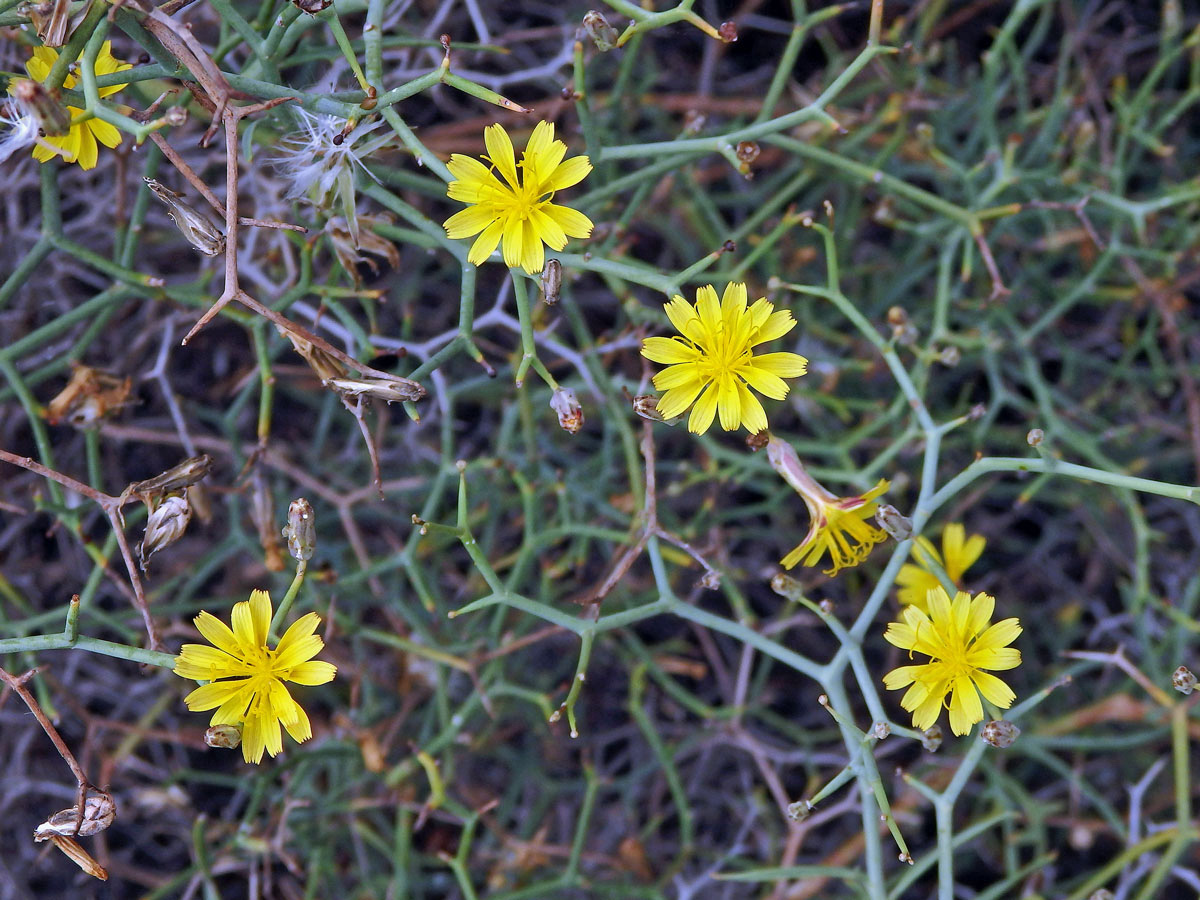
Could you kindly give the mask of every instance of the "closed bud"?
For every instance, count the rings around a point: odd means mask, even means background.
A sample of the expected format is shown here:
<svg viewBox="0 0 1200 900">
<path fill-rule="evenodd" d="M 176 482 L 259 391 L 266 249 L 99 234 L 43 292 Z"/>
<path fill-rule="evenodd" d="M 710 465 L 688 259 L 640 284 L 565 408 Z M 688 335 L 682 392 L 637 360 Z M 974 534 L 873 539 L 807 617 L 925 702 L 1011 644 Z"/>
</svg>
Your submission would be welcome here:
<svg viewBox="0 0 1200 900">
<path fill-rule="evenodd" d="M 139 561 L 142 571 L 146 573 L 148 563 L 153 554 L 177 541 L 184 534 L 193 512 L 184 494 L 175 494 L 169 496 L 153 509 L 148 518 L 142 543 L 139 548 Z"/>
<path fill-rule="evenodd" d="M 786 816 L 793 821 L 798 822 L 802 821 L 809 816 L 813 808 L 812 803 L 805 799 L 794 802 L 790 804 L 786 807 Z"/>
<path fill-rule="evenodd" d="M 671 425 L 677 424 L 681 417 L 675 417 L 669 420 L 664 418 L 658 411 L 657 406 L 658 398 L 653 395 L 639 395 L 633 399 L 633 406 L 636 413 L 643 418 Z"/>
<path fill-rule="evenodd" d="M 55 99 L 42 84 L 26 79 L 15 80 L 9 89 L 12 96 L 24 106 L 35 118 L 41 131 L 47 136 L 57 136 L 67 134 L 70 129 L 71 116 L 65 107 Z"/>
<path fill-rule="evenodd" d="M 961 360 L 961 352 L 958 347 L 952 345 L 948 345 L 941 350 L 937 357 L 939 362 L 948 367 L 956 367 Z"/>
<path fill-rule="evenodd" d="M 561 428 L 571 434 L 577 434 L 584 424 L 585 418 L 583 410 L 575 393 L 571 388 L 560 388 L 554 390 L 550 403 L 551 408 L 556 412 L 559 424 Z"/>
<path fill-rule="evenodd" d="M 333 0 L 290 0 L 294 5 L 302 11 L 311 15 L 315 15 L 321 12 L 327 8 L 332 4 Z"/>
<path fill-rule="evenodd" d="M 618 44 L 619 36 L 616 30 L 599 11 L 591 10 L 583 17 L 583 29 L 591 39 L 599 51 L 606 52 L 615 48 Z"/>
<path fill-rule="evenodd" d="M 240 726 L 229 724 L 211 726 L 205 731 L 204 738 L 205 744 L 211 748 L 226 749 L 236 749 L 241 743 L 242 735 Z"/>
<path fill-rule="evenodd" d="M 875 518 L 878 524 L 894 539 L 898 541 L 906 540 L 912 537 L 912 523 L 910 518 L 904 516 L 893 506 L 886 504 L 882 504 L 877 507 Z"/>
<path fill-rule="evenodd" d="M 162 120 L 168 125 L 175 127 L 179 127 L 186 123 L 188 116 L 186 107 L 180 106 L 174 106 L 167 109 L 162 116 Z"/>
<path fill-rule="evenodd" d="M 935 724 L 924 731 L 922 735 L 922 744 L 925 750 L 929 752 L 935 752 L 941 747 L 943 740 L 943 733 L 940 725 Z"/>
<path fill-rule="evenodd" d="M 1015 743 L 1021 732 L 1019 728 L 1012 722 L 1003 719 L 989 721 L 982 726 L 980 736 L 983 741 L 998 749 L 1007 749 Z"/>
<path fill-rule="evenodd" d="M 145 177 L 144 181 L 153 194 L 169 208 L 167 214 L 190 245 L 199 252 L 210 257 L 219 255 L 225 248 L 225 237 L 211 221 L 208 217 L 184 202 L 179 194 L 172 191 L 153 179 Z"/>
<path fill-rule="evenodd" d="M 298 561 L 306 561 L 312 558 L 316 547 L 315 516 L 311 504 L 305 498 L 299 498 L 290 503 L 287 524 L 283 530 L 283 536 L 287 540 L 288 550 L 291 556 Z"/>
<path fill-rule="evenodd" d="M 80 821 L 77 806 L 57 812 L 35 828 L 34 840 L 38 842 L 47 840 L 51 835 L 76 836 L 90 836 L 106 829 L 113 823 L 116 813 L 115 802 L 111 794 L 93 787 L 89 787 L 85 798 L 83 815 Z"/>
<path fill-rule="evenodd" d="M 755 141 L 739 141 L 735 148 L 735 155 L 739 162 L 738 168 L 740 173 L 749 177 L 751 174 L 751 167 L 760 155 L 760 147 Z"/>
<path fill-rule="evenodd" d="M 1197 683 L 1197 676 L 1184 666 L 1179 666 L 1174 672 L 1172 676 L 1172 684 L 1175 690 L 1185 695 L 1190 695 L 1195 690 Z"/>
<path fill-rule="evenodd" d="M 874 724 L 871 733 L 872 736 L 881 741 L 888 737 L 891 733 L 889 724 L 885 721 L 880 721 L 875 723 Z"/>
<path fill-rule="evenodd" d="M 1040 446 L 1043 442 L 1045 438 L 1045 434 L 1043 430 L 1039 428 L 1032 428 L 1027 434 L 1026 438 L 1028 445 L 1035 448 Z"/>
<path fill-rule="evenodd" d="M 550 259 L 546 261 L 540 279 L 540 286 L 543 299 L 547 305 L 553 305 L 559 301 L 562 281 L 562 269 L 561 262 L 557 259 Z"/>
<path fill-rule="evenodd" d="M 738 39 L 738 29 L 736 23 L 732 21 L 725 21 L 718 27 L 718 34 L 721 40 L 727 43 L 736 42 Z"/>
</svg>

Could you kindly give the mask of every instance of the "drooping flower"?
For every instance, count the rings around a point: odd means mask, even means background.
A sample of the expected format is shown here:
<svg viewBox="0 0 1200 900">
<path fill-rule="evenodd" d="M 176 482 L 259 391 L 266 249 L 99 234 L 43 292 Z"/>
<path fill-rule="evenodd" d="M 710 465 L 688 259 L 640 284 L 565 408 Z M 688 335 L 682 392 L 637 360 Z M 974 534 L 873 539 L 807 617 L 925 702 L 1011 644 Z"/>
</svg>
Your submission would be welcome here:
<svg viewBox="0 0 1200 900">
<path fill-rule="evenodd" d="M 884 637 L 896 647 L 931 657 L 928 663 L 898 667 L 882 679 L 889 690 L 908 689 L 901 700 L 901 707 L 913 714 L 913 728 L 925 730 L 935 723 L 943 705 L 948 706 L 951 730 L 956 735 L 963 735 L 985 718 L 979 694 L 1000 709 L 1008 709 L 1016 696 L 1005 682 L 988 672 L 1016 668 L 1021 662 L 1021 651 L 1008 646 L 1023 632 L 1018 619 L 1010 618 L 991 624 L 995 599 L 984 592 L 974 596 L 960 590 L 952 601 L 940 585 L 928 592 L 926 604 L 929 613 L 914 605 L 905 606 L 900 613 L 902 621 L 890 623 Z"/>
<path fill-rule="evenodd" d="M 812 478 L 803 467 L 794 449 L 787 443 L 771 435 L 767 445 L 768 459 L 773 468 L 803 497 L 810 516 L 810 525 L 804 540 L 783 558 L 781 564 L 789 569 L 800 563 L 813 567 L 828 553 L 832 567 L 824 572 L 832 576 L 842 568 L 854 566 L 865 560 L 875 545 L 886 539 L 887 533 L 865 521 L 876 512 L 878 498 L 891 484 L 883 478 L 870 490 L 859 496 L 837 497 Z"/>
<path fill-rule="evenodd" d="M 292 698 L 283 682 L 316 686 L 333 680 L 337 668 L 329 663 L 311 659 L 325 646 L 322 639 L 314 634 L 321 617 L 311 612 L 292 623 L 273 650 L 266 645 L 273 610 L 268 592 L 255 589 L 249 600 L 236 603 L 231 616 L 232 629 L 208 612 L 201 612 L 194 620 L 197 629 L 213 646 L 184 644 L 173 670 L 183 678 L 210 681 L 189 693 L 184 701 L 191 711 L 216 709 L 209 724 L 241 726 L 243 755 L 247 762 L 260 763 L 264 750 L 273 757 L 282 750 L 281 724 L 298 743 L 311 737 L 311 725 L 303 708 Z"/>
<path fill-rule="evenodd" d="M 78 163 L 85 171 L 94 168 L 98 160 L 98 142 L 112 149 L 121 143 L 121 132 L 112 125 L 97 118 L 91 118 L 72 126 L 65 135 L 47 135 L 41 138 L 33 150 L 33 157 L 43 163 L 59 155 L 68 163 Z M 26 65 L 26 70 L 35 81 L 44 82 L 58 58 L 58 51 L 48 47 L 36 47 Z M 132 68 L 132 65 L 113 56 L 110 41 L 105 41 L 96 59 L 95 70 L 96 75 L 106 75 Z M 123 89 L 127 84 L 117 84 L 99 88 L 99 96 L 106 97 Z M 68 73 L 63 83 L 66 88 L 75 88 L 77 84 L 76 74 Z M 68 105 L 67 110 L 73 120 L 85 114 L 83 109 Z"/>
<path fill-rule="evenodd" d="M 720 302 L 712 285 L 699 287 L 694 305 L 677 295 L 663 307 L 680 336 L 646 338 L 643 343 L 642 356 L 669 366 L 653 378 L 654 387 L 664 392 L 656 407 L 664 419 L 674 418 L 692 406 L 687 429 L 699 435 L 707 431 L 717 413 L 723 430 L 733 431 L 744 425 L 752 434 L 767 429 L 767 417 L 759 400 L 751 392 L 751 388 L 773 399 L 783 399 L 790 389 L 783 379 L 801 376 L 807 371 L 807 359 L 792 352 L 778 352 L 754 355 L 754 347 L 788 333 L 797 324 L 789 310 L 775 311 L 772 303 L 761 297 L 748 307 L 746 284 L 728 283 Z"/>
<path fill-rule="evenodd" d="M 923 536 L 916 539 L 913 554 L 916 564 L 907 563 L 902 566 L 895 580 L 899 588 L 898 597 L 902 605 L 914 605 L 923 610 L 928 611 L 925 605 L 928 591 L 939 586 L 940 582 L 935 574 L 927 566 L 926 557 L 943 568 L 950 580 L 957 586 L 966 570 L 980 557 L 986 545 L 985 537 L 973 534 L 968 540 L 963 524 L 950 522 L 943 530 L 941 555 L 937 551 L 932 542 Z"/>
<path fill-rule="evenodd" d="M 487 127 L 484 133 L 488 166 L 469 156 L 453 153 L 447 165 L 455 180 L 448 185 L 448 197 L 472 205 L 452 215 L 444 224 L 449 238 L 456 239 L 478 235 L 468 254 L 468 262 L 480 266 L 500 244 L 505 264 L 512 268 L 520 266 L 529 274 L 541 272 L 544 266 L 544 245 L 558 252 L 566 246 L 568 237 L 589 237 L 594 224 L 583 213 L 551 202 L 556 191 L 577 184 L 593 169 L 586 155 L 563 160 L 567 149 L 564 142 L 554 139 L 554 124 L 542 120 L 534 129 L 518 164 L 513 145 L 505 129 L 497 123 Z"/>
</svg>

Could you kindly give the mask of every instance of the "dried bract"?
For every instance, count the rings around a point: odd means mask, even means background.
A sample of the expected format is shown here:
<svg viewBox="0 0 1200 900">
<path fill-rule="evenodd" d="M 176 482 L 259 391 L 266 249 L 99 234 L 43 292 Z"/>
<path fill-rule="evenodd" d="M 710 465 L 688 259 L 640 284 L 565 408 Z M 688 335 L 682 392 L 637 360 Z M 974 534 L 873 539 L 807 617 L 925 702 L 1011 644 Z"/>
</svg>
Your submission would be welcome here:
<svg viewBox="0 0 1200 900">
<path fill-rule="evenodd" d="M 340 216 L 331 217 L 324 229 L 336 256 L 343 268 L 353 279 L 356 285 L 361 282 L 358 266 L 366 265 L 374 276 L 379 274 L 379 265 L 372 257 L 383 257 L 393 269 L 399 269 L 401 262 L 399 251 L 393 243 L 381 237 L 372 230 L 374 226 L 391 223 L 390 216 L 358 216 L 357 240 L 346 219 Z"/>
<path fill-rule="evenodd" d="M 85 873 L 102 881 L 107 881 L 108 875 L 106 870 L 72 838 L 67 836 L 52 833 L 42 840 L 48 839 L 69 858 L 79 866 Z"/>
<path fill-rule="evenodd" d="M 299 498 L 290 503 L 287 524 L 281 532 L 287 541 L 289 554 L 296 560 L 307 561 L 313 556 L 316 547 L 315 516 L 311 504 L 305 498 Z"/>
<path fill-rule="evenodd" d="M 168 207 L 167 215 L 172 220 L 188 243 L 199 252 L 210 257 L 219 255 L 225 248 L 225 237 L 215 225 L 206 216 L 183 201 L 181 195 L 172 191 L 153 179 L 144 176 L 144 181 L 153 194 Z"/>
<path fill-rule="evenodd" d="M 69 38 L 73 29 L 70 16 L 71 6 L 70 0 L 41 0 L 43 1 L 24 4 L 18 7 L 18 12 L 28 16 L 44 46 L 55 48 L 63 46 Z"/>
<path fill-rule="evenodd" d="M 289 339 L 297 353 L 302 356 L 323 383 L 347 375 L 348 370 L 341 362 L 326 351 L 307 340 L 288 330 L 276 327 L 279 333 Z"/>
<path fill-rule="evenodd" d="M 131 496 L 135 496 L 149 506 L 153 506 L 156 498 L 180 491 L 201 481 L 210 471 L 212 464 L 212 457 L 205 454 L 187 459 L 162 473 L 149 479 L 130 484 L 122 493 L 122 498 L 126 499 Z"/>
</svg>

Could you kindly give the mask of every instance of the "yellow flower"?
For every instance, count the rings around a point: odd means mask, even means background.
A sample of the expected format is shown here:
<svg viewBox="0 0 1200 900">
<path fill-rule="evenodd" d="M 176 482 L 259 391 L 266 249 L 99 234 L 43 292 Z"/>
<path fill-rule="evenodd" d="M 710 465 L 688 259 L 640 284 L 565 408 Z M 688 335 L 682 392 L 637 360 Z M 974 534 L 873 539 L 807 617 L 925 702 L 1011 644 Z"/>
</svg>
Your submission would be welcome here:
<svg viewBox="0 0 1200 900">
<path fill-rule="evenodd" d="M 979 694 L 1000 709 L 1008 709 L 1016 697 L 1005 682 L 983 670 L 1005 670 L 1017 667 L 1021 662 L 1020 651 L 1008 646 L 1023 632 L 1016 617 L 991 624 L 995 600 L 985 592 L 972 597 L 966 592 L 958 592 L 952 602 L 941 585 L 927 592 L 928 613 L 914 605 L 905 606 L 901 612 L 902 622 L 890 623 L 884 636 L 894 646 L 931 657 L 928 663 L 900 667 L 887 674 L 883 680 L 889 691 L 911 686 L 901 700 L 901 707 L 913 714 L 913 726 L 924 731 L 935 723 L 943 705 L 948 705 L 951 730 L 956 735 L 965 735 L 984 716 Z"/>
<path fill-rule="evenodd" d="M 938 553 L 931 541 L 924 537 L 917 537 L 914 554 L 917 564 L 907 563 L 901 567 L 896 579 L 899 586 L 898 597 L 902 605 L 914 605 L 923 610 L 928 611 L 925 604 L 928 591 L 940 586 L 940 581 L 926 565 L 925 555 L 943 568 L 952 582 L 958 586 L 965 571 L 978 559 L 986 545 L 985 537 L 973 535 L 967 540 L 964 525 L 957 523 L 946 524 L 942 534 L 942 554 Z"/>
<path fill-rule="evenodd" d="M 837 497 L 813 479 L 803 467 L 794 449 L 787 443 L 771 436 L 767 444 L 768 459 L 773 468 L 803 497 L 810 515 L 810 525 L 804 540 L 780 561 L 789 570 L 799 563 L 814 567 L 828 551 L 832 568 L 824 571 L 831 576 L 843 568 L 854 566 L 866 559 L 875 545 L 886 539 L 887 533 L 865 521 L 875 514 L 877 498 L 889 488 L 889 481 L 882 479 L 870 490 L 861 496 Z"/>
<path fill-rule="evenodd" d="M 551 202 L 556 191 L 577 184 L 593 169 L 586 155 L 563 160 L 567 146 L 554 138 L 554 124 L 542 121 L 535 127 L 519 164 L 515 160 L 514 147 L 505 129 L 499 123 L 486 127 L 484 134 L 490 168 L 474 158 L 459 154 L 452 155 L 447 167 L 456 180 L 448 185 L 448 197 L 473 205 L 451 216 L 443 225 L 452 240 L 480 234 L 471 247 L 467 260 L 476 266 L 484 263 L 503 239 L 502 251 L 505 264 L 512 268 L 521 266 L 531 275 L 544 268 L 544 244 L 558 252 L 565 247 L 568 237 L 589 237 L 594 224 L 580 212 Z"/>
<path fill-rule="evenodd" d="M 664 392 L 656 408 L 665 420 L 679 415 L 694 403 L 687 427 L 694 434 L 706 433 L 718 411 L 722 429 L 733 431 L 744 425 L 752 434 L 765 430 L 768 423 L 763 407 L 750 388 L 772 399 L 783 399 L 790 389 L 782 379 L 801 376 L 807 371 L 807 359 L 792 352 L 776 352 L 755 356 L 752 348 L 788 333 L 796 324 L 789 310 L 774 311 L 774 305 L 762 297 L 747 308 L 747 291 L 744 283 L 729 283 L 720 302 L 712 285 L 698 288 L 695 306 L 677 295 L 663 307 L 680 337 L 650 337 L 643 341 L 642 356 L 669 366 L 653 378 L 654 387 Z"/>
<path fill-rule="evenodd" d="M 43 136 L 33 150 L 33 157 L 42 163 L 61 155 L 67 163 L 78 163 L 85 171 L 95 167 L 98 159 L 98 142 L 110 148 L 115 147 L 121 142 L 121 133 L 112 125 L 99 119 L 92 118 L 78 124 L 73 124 L 66 135 Z M 34 80 L 44 83 L 58 57 L 58 51 L 47 47 L 36 47 L 26 65 L 27 72 Z M 96 60 L 95 71 L 97 75 L 106 75 L 132 68 L 132 65 L 112 56 L 110 41 L 105 41 Z M 106 97 L 123 89 L 126 83 L 99 88 L 99 96 Z M 67 109 L 73 120 L 85 114 L 85 110 L 68 105 Z M 77 80 L 74 74 L 67 74 L 63 84 L 68 88 L 76 88 Z M 47 144 L 60 149 L 62 153 L 55 153 Z"/>
<path fill-rule="evenodd" d="M 188 694 L 184 701 L 192 712 L 216 708 L 209 725 L 241 725 L 243 754 L 246 762 L 259 763 L 265 751 L 273 757 L 282 750 L 281 723 L 298 743 L 311 737 L 311 725 L 303 709 L 291 696 L 283 682 L 317 686 L 331 681 L 337 672 L 333 664 L 312 659 L 325 645 L 314 633 L 321 619 L 315 612 L 301 617 L 288 628 L 273 651 L 266 645 L 273 611 L 268 592 L 254 589 L 249 600 L 235 604 L 231 616 L 232 630 L 213 615 L 202 611 L 193 621 L 203 637 L 215 646 L 184 644 L 176 661 L 174 672 L 184 678 L 210 681 Z"/>
</svg>

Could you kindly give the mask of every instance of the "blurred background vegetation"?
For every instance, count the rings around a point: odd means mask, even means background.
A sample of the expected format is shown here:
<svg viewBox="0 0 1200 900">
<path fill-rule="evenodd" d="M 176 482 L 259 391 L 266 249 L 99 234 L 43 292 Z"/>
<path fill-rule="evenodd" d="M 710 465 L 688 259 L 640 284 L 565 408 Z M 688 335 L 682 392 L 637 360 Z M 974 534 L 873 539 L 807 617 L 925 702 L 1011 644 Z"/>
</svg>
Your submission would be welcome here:
<svg viewBox="0 0 1200 900">
<path fill-rule="evenodd" d="M 1198 278 L 1200 18 L 1183 3 L 1046 0 L 824 4 L 759 0 L 597 4 L 623 42 L 606 52 L 581 28 L 588 4 L 459 0 L 341 1 L 313 15 L 281 0 L 168 3 L 235 90 L 231 104 L 300 97 L 237 121 L 239 215 L 306 226 L 307 233 L 242 225 L 236 262 L 241 290 L 355 359 L 425 386 L 416 403 L 343 403 L 264 315 L 234 301 L 182 347 L 181 339 L 227 287 L 222 258 L 197 255 L 141 181 L 153 176 L 200 209 L 207 205 L 155 143 L 126 140 L 90 171 L 16 152 L 3 164 L 0 257 L 0 447 L 112 495 L 201 452 L 214 459 L 186 535 L 157 554 L 142 586 L 165 650 L 192 639 L 200 608 L 223 617 L 255 587 L 281 598 L 294 574 L 279 534 L 292 498 L 313 503 L 319 543 L 294 611 L 319 611 L 336 681 L 300 692 L 315 738 L 255 768 L 201 740 L 208 719 L 183 707 L 187 684 L 168 671 L 74 649 L 34 651 L 80 594 L 79 633 L 138 648 L 149 641 L 108 516 L 81 493 L 6 462 L 0 470 L 0 665 L 13 674 L 44 666 L 28 686 L 93 781 L 116 796 L 117 821 L 85 845 L 110 873 L 102 885 L 30 839 L 35 825 L 74 800 L 75 781 L 19 698 L 0 692 L 0 897 L 723 898 L 1195 897 L 1194 703 L 1170 690 L 1172 670 L 1196 662 L 1200 509 L 1185 498 L 1200 469 Z M 911 544 L 890 542 L 834 579 L 809 569 L 781 596 L 771 580 L 809 525 L 802 502 L 740 436 L 640 420 L 630 400 L 651 390 L 640 339 L 669 331 L 660 306 L 674 293 L 734 280 L 793 312 L 800 324 L 779 347 L 808 356 L 811 371 L 767 411 L 773 428 L 832 491 L 854 495 L 889 477 L 888 499 L 936 543 L 948 521 L 988 539 L 966 582 L 1023 622 L 1015 746 L 1001 750 L 949 734 L 936 753 L 902 732 L 910 717 L 878 685 L 905 657 L 881 638 L 897 607 L 891 583 Z M 557 304 L 495 262 L 475 269 L 439 225 L 451 212 L 439 159 L 482 152 L 483 126 L 501 121 L 519 146 L 541 118 L 596 170 L 564 200 L 597 223 L 591 239 L 568 245 Z M 94 54 L 109 39 L 130 86 L 103 101 L 133 131 L 180 107 L 187 122 L 153 126 L 165 148 L 223 198 L 227 172 L 222 130 L 203 148 L 207 96 L 150 31 L 144 5 L 80 13 L 67 48 Z M 30 4 L 0 0 L 0 71 L 17 78 L 38 39 Z M 560 428 L 544 378 L 513 379 L 529 351 L 584 407 L 578 434 Z M 830 262 L 817 224 L 832 229 L 841 293 L 860 317 L 788 286 L 826 286 Z M 112 377 L 70 410 L 50 404 L 81 365 Z M 327 198 L 301 184 L 315 165 L 347 173 Z M 126 508 L 127 540 L 140 539 L 145 510 Z M 895 734 L 870 738 L 879 703 Z M 1034 475 L 987 462 L 1020 456 Z M 881 797 L 905 846 L 878 819 Z M 834 780 L 806 818 L 795 813 Z M 347 115 L 364 120 L 341 145 Z"/>
</svg>

